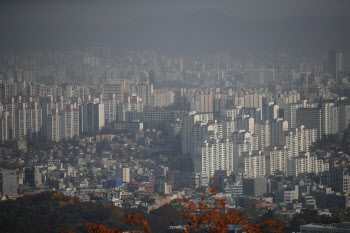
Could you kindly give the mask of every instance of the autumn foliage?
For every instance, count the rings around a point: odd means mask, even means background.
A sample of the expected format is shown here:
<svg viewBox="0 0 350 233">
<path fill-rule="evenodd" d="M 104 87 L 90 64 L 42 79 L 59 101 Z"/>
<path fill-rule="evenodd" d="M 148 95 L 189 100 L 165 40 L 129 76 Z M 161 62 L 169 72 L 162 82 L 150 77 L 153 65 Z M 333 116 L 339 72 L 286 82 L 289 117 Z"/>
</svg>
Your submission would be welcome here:
<svg viewBox="0 0 350 233">
<path fill-rule="evenodd" d="M 235 209 L 231 209 L 226 207 L 226 199 L 215 199 L 215 195 L 218 193 L 216 188 L 212 188 L 209 192 L 204 194 L 201 199 L 198 203 L 191 202 L 188 198 L 184 197 L 182 201 L 184 209 L 183 212 L 183 218 L 188 221 L 184 233 L 193 232 L 204 231 L 214 233 L 223 233 L 228 232 L 230 226 L 240 226 L 245 231 L 249 233 L 263 233 L 267 232 L 278 233 L 282 232 L 282 229 L 284 225 L 283 223 L 278 224 L 276 221 L 269 219 L 261 224 L 248 225 L 247 222 L 246 216 L 238 214 Z M 214 204 L 210 206 L 205 201 L 209 199 L 214 200 Z"/>
<path fill-rule="evenodd" d="M 133 230 L 129 232 L 137 233 L 151 233 L 151 229 L 148 224 L 148 221 L 138 214 L 126 214 L 125 219 L 124 218 L 125 223 L 132 227 L 134 229 Z M 110 228 L 106 225 L 99 224 L 87 223 L 86 225 L 86 229 L 91 233 L 121 233 L 124 232 L 120 229 L 114 228 Z M 63 229 L 62 229 L 61 233 L 75 233 L 65 228 Z"/>
<path fill-rule="evenodd" d="M 151 229 L 148 225 L 148 221 L 141 216 L 137 214 L 127 214 L 127 216 L 126 221 L 125 221 L 128 225 L 133 226 L 136 228 L 136 232 L 143 233 L 151 233 Z"/>
<path fill-rule="evenodd" d="M 278 223 L 270 218 L 265 221 L 266 222 L 249 225 L 246 216 L 242 214 L 239 214 L 237 210 L 227 207 L 226 199 L 216 199 L 215 197 L 218 193 L 216 188 L 214 188 L 209 190 L 209 192 L 204 194 L 198 203 L 190 201 L 187 197 L 183 197 L 182 201 L 179 202 L 182 208 L 182 218 L 184 219 L 186 227 L 183 232 L 185 233 L 202 231 L 200 232 L 220 233 L 224 233 L 228 232 L 230 227 L 234 226 L 241 227 L 244 232 L 251 233 L 265 233 L 269 232 L 274 233 L 282 233 L 282 229 L 285 223 Z M 126 214 L 124 222 L 133 228 L 130 232 L 145 233 L 152 233 L 151 229 L 148 224 L 148 221 L 138 214 Z M 87 223 L 87 230 L 92 233 L 121 233 L 122 230 L 114 228 L 110 228 L 106 225 Z M 210 200 L 214 201 L 212 205 L 207 204 L 207 200 Z M 65 229 L 61 233 L 73 233 Z"/>
</svg>

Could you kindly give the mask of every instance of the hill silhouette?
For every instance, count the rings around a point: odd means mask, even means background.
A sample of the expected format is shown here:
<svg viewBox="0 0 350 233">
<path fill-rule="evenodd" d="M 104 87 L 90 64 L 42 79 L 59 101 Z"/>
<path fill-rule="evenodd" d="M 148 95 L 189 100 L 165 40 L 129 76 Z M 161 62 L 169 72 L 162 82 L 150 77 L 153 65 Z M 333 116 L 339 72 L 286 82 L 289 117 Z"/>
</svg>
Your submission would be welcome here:
<svg viewBox="0 0 350 233">
<path fill-rule="evenodd" d="M 75 232 L 86 232 L 86 223 L 106 224 L 110 227 L 116 228 L 124 230 L 129 230 L 128 226 L 124 222 L 124 215 L 126 211 L 110 204 L 106 204 L 82 202 L 75 198 L 68 197 L 59 192 L 46 191 L 40 194 L 24 196 L 15 200 L 9 200 L 0 202 L 0 232 L 26 232 L 30 233 L 51 232 L 56 232 L 63 227 L 73 230 Z M 148 214 L 142 213 L 136 210 L 132 210 L 131 213 L 138 213 L 142 215 L 150 221 L 150 226 L 153 232 L 161 232 L 169 226 L 173 224 L 178 224 L 181 215 L 171 205 L 166 205 L 152 211 Z"/>
</svg>

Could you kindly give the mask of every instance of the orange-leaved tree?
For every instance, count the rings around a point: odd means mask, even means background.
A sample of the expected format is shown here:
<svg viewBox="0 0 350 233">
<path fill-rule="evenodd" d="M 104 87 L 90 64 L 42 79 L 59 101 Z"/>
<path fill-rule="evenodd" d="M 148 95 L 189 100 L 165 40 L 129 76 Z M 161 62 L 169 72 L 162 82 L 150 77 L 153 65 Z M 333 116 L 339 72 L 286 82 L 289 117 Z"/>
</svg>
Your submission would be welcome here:
<svg viewBox="0 0 350 233">
<path fill-rule="evenodd" d="M 191 201 L 186 197 L 183 197 L 182 204 L 184 208 L 182 216 L 186 222 L 185 233 L 203 231 L 214 233 L 224 233 L 228 232 L 230 227 L 233 226 L 241 227 L 245 231 L 249 233 L 264 233 L 268 232 L 275 233 L 281 233 L 284 223 L 278 223 L 271 219 L 267 219 L 264 223 L 249 225 L 245 215 L 238 214 L 236 210 L 231 208 L 226 207 L 226 199 L 216 199 L 215 197 L 218 193 L 216 186 L 215 188 L 209 190 L 209 192 L 204 194 L 198 203 Z M 213 205 L 209 205 L 206 201 L 211 199 L 214 201 Z"/>
</svg>

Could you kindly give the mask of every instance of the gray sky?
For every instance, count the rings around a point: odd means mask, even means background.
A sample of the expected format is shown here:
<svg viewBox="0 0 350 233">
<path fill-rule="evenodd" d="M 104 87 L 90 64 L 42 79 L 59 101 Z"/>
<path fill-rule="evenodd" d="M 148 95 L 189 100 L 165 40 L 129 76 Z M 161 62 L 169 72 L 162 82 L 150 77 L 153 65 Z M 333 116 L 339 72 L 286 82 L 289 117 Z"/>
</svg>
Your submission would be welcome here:
<svg viewBox="0 0 350 233">
<path fill-rule="evenodd" d="M 299 16 L 335 16 L 348 17 L 350 13 L 350 0 L 136 0 L 114 0 L 83 0 L 31 0 L 9 0 L 0 2 L 0 24 L 14 25 L 51 24 L 72 23 L 87 24 L 110 25 L 117 25 L 134 18 L 155 15 L 179 15 L 208 10 L 218 11 L 230 15 L 241 18 L 262 19 L 274 19 Z"/>
</svg>

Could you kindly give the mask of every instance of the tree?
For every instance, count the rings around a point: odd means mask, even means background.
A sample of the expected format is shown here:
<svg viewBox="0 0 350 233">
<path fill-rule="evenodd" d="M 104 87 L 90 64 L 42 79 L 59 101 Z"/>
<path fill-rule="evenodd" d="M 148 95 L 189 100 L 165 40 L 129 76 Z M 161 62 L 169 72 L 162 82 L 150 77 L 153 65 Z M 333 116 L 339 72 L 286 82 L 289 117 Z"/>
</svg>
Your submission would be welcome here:
<svg viewBox="0 0 350 233">
<path fill-rule="evenodd" d="M 249 218 L 249 222 L 259 222 L 260 220 L 258 205 L 258 201 L 256 200 L 250 200 L 246 205 L 245 207 L 246 213 L 247 214 Z"/>
<path fill-rule="evenodd" d="M 140 215 L 138 214 L 126 214 L 125 219 L 125 223 L 132 227 L 134 229 L 133 230 L 129 232 L 142 233 L 151 233 L 151 229 L 148 224 L 150 223 Z M 86 230 L 91 233 L 121 233 L 124 231 L 123 230 L 115 228 L 110 228 L 110 227 L 106 225 L 100 224 L 87 223 L 86 226 Z M 62 228 L 60 233 L 75 233 L 66 228 Z"/>
<path fill-rule="evenodd" d="M 282 230 L 284 223 L 278 223 L 272 219 L 268 219 L 264 222 L 262 224 L 256 223 L 252 225 L 248 225 L 247 216 L 238 214 L 235 209 L 231 209 L 226 207 L 226 199 L 215 199 L 215 195 L 218 193 L 216 188 L 212 188 L 209 193 L 205 193 L 202 197 L 198 204 L 190 201 L 188 198 L 184 197 L 183 200 L 184 211 L 183 212 L 183 217 L 187 222 L 185 233 L 191 232 L 204 231 L 212 233 L 223 233 L 228 232 L 230 226 L 241 226 L 243 230 L 249 233 L 258 233 L 269 232 L 278 233 L 282 232 Z M 214 206 L 209 206 L 205 201 L 209 199 L 214 199 Z"/>
<path fill-rule="evenodd" d="M 148 221 L 141 216 L 137 214 L 127 214 L 126 217 L 125 221 L 126 223 L 134 228 L 133 232 L 142 233 L 151 233 L 151 229 L 148 225 Z M 115 228 L 110 228 L 106 225 L 96 224 L 87 223 L 87 230 L 92 233 L 122 233 L 123 231 L 119 229 Z"/>
<path fill-rule="evenodd" d="M 288 229 L 288 230 L 293 231 L 297 231 L 299 230 L 301 225 L 303 225 L 311 223 L 317 223 L 328 224 L 332 223 L 337 222 L 337 219 L 333 217 L 326 215 L 320 215 L 317 210 L 311 210 L 307 209 L 301 213 L 295 214 L 289 224 Z"/>
<path fill-rule="evenodd" d="M 183 197 L 182 201 L 179 201 L 182 207 L 182 217 L 186 222 L 186 226 L 184 233 L 203 231 L 214 233 L 225 233 L 229 231 L 230 226 L 239 226 L 248 233 L 265 233 L 269 232 L 274 233 L 281 233 L 285 223 L 278 223 L 270 218 L 261 223 L 256 223 L 249 225 L 246 216 L 240 214 L 234 209 L 226 208 L 226 199 L 214 199 L 217 193 L 217 188 L 212 188 L 208 193 L 204 193 L 200 201 L 197 203 L 191 201 L 187 198 Z M 133 227 L 132 232 L 145 233 L 152 233 L 151 229 L 148 224 L 148 221 L 138 214 L 127 214 L 125 220 L 127 224 Z M 87 223 L 87 230 L 92 233 L 121 233 L 122 230 L 115 228 L 110 228 L 106 225 Z M 210 206 L 205 200 L 214 200 L 214 205 Z M 62 233 L 73 233 L 63 228 Z"/>
<path fill-rule="evenodd" d="M 100 133 L 103 134 L 114 134 L 115 132 L 115 131 L 113 127 L 114 126 L 108 125 L 104 127 L 103 127 Z"/>
</svg>

